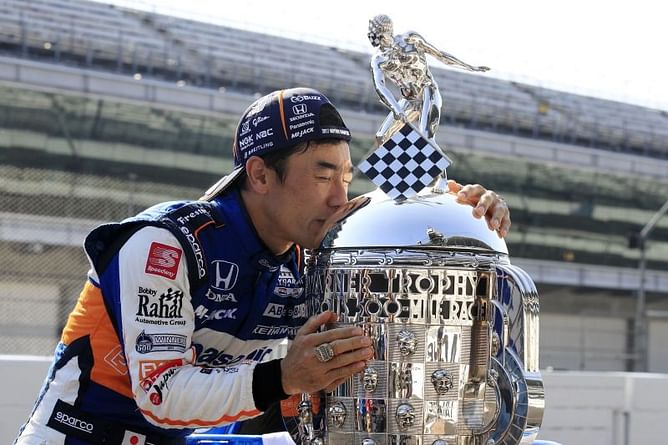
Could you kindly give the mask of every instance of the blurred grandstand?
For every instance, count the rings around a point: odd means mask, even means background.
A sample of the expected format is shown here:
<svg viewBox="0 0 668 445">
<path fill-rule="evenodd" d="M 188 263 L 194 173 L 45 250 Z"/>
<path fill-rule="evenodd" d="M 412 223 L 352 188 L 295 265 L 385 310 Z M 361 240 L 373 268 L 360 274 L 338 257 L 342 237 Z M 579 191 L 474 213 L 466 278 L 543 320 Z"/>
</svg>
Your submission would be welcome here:
<svg viewBox="0 0 668 445">
<path fill-rule="evenodd" d="M 231 138 L 240 112 L 259 94 L 290 86 L 305 85 L 322 90 L 342 109 L 355 137 L 352 148 L 355 163 L 366 153 L 385 111 L 378 101 L 368 74 L 369 55 L 310 43 L 81 0 L 0 0 L 0 254 L 4 258 L 0 274 L 0 353 L 50 354 L 80 288 L 88 265 L 80 246 L 87 231 L 103 221 L 121 219 L 159 201 L 195 197 L 231 168 Z M 462 182 L 479 182 L 503 194 L 512 207 L 513 229 L 508 241 L 512 259 L 532 275 L 542 294 L 542 366 L 566 369 L 668 371 L 668 346 L 662 341 L 668 330 L 668 218 L 659 221 L 647 245 L 647 306 L 641 348 L 634 333 L 639 252 L 628 244 L 668 197 L 668 112 L 437 68 L 434 73 L 442 89 L 445 105 L 439 139 L 455 162 L 448 175 Z M 359 177 L 352 190 L 355 195 L 371 189 L 370 183 Z"/>
</svg>

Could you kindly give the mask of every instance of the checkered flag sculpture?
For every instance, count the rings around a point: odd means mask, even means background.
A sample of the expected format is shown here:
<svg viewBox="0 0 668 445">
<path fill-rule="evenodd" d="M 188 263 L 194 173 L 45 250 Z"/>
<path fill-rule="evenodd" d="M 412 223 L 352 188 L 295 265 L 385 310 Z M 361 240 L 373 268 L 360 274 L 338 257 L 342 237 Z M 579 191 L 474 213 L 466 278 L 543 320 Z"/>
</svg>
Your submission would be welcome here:
<svg viewBox="0 0 668 445">
<path fill-rule="evenodd" d="M 391 198 L 398 201 L 413 197 L 426 187 L 451 164 L 451 160 L 445 155 L 437 145 L 427 139 L 416 129 L 407 122 L 402 128 L 391 136 L 386 142 L 371 153 L 358 167 L 369 179 Z"/>
</svg>

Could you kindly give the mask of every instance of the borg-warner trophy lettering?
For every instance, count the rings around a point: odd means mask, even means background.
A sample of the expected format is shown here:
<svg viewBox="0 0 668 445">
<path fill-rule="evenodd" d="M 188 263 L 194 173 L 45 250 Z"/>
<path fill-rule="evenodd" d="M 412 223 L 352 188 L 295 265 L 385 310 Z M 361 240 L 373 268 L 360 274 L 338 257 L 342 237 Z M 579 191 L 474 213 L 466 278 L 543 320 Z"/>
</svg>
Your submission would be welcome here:
<svg viewBox="0 0 668 445">
<path fill-rule="evenodd" d="M 306 263 L 305 291 L 314 312 L 330 310 L 338 314 L 337 326 L 358 326 L 370 340 L 374 353 L 366 368 L 330 392 L 315 396 L 319 403 L 302 403 L 301 408 L 320 407 L 308 413 L 300 412 L 296 422 L 302 424 L 292 430 L 295 441 L 300 445 L 397 444 L 431 445 L 532 444 L 542 422 L 544 400 L 542 379 L 538 369 L 538 293 L 529 275 L 510 261 L 506 244 L 481 220 L 475 219 L 467 206 L 457 203 L 455 196 L 429 186 L 449 162 L 435 142 L 442 102 L 437 84 L 427 65 L 427 56 L 470 71 L 487 71 L 486 67 L 469 65 L 436 48 L 415 31 L 393 36 L 392 21 L 381 14 L 370 21 L 368 37 L 376 50 L 371 62 L 373 82 L 381 102 L 391 110 L 377 132 L 378 150 L 386 150 L 378 159 L 395 156 L 397 163 L 368 158 L 362 170 L 368 175 L 380 177 L 378 190 L 369 194 L 370 203 L 343 220 L 328 235 L 320 248 L 309 253 Z M 396 85 L 402 96 L 394 97 L 386 82 Z M 405 157 L 396 147 L 411 153 Z"/>
</svg>

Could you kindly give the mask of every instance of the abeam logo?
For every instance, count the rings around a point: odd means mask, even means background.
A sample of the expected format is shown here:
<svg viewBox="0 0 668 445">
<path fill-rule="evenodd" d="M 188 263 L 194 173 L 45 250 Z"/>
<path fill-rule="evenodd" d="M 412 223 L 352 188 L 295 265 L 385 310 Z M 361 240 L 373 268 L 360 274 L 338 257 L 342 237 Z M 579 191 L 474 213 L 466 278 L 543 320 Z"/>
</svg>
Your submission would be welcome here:
<svg viewBox="0 0 668 445">
<path fill-rule="evenodd" d="M 238 276 L 239 268 L 237 264 L 222 260 L 215 260 L 211 262 L 215 268 L 215 281 L 212 287 L 221 291 L 227 291 L 231 289 L 235 286 Z"/>
</svg>

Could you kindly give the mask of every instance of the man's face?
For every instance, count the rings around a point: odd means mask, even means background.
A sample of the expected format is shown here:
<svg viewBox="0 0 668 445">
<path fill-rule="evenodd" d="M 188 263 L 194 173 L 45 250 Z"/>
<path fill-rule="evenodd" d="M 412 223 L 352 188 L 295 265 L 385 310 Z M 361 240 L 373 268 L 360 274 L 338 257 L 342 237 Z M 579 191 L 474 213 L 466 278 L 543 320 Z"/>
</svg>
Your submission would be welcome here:
<svg viewBox="0 0 668 445">
<path fill-rule="evenodd" d="M 277 174 L 270 176 L 271 186 L 265 201 L 270 217 L 274 224 L 272 234 L 260 234 L 261 237 L 271 236 L 275 240 L 288 244 L 296 243 L 306 248 L 317 248 L 326 234 L 341 216 L 341 211 L 347 202 L 348 185 L 352 179 L 353 168 L 350 157 L 349 144 L 344 141 L 312 146 L 304 152 L 295 153 L 287 159 L 284 179 L 281 184 Z"/>
</svg>

